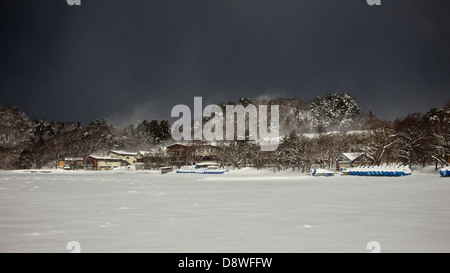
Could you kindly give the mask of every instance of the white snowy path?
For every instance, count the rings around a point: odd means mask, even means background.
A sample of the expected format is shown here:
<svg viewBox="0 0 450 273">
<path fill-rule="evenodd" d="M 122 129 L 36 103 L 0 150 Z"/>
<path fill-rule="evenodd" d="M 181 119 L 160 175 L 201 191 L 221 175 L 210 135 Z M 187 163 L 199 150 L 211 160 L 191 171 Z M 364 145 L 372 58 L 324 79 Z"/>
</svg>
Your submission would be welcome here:
<svg viewBox="0 0 450 273">
<path fill-rule="evenodd" d="M 369 252 L 366 248 L 367 242 L 375 240 L 381 243 L 381 252 L 450 252 L 450 179 L 441 178 L 435 173 L 414 173 L 411 177 L 389 178 L 367 177 L 309 177 L 290 172 L 274 174 L 268 171 L 243 170 L 221 175 L 136 173 L 88 172 L 29 173 L 17 172 L 0 172 L 0 252 L 69 252 L 66 248 L 67 242 L 74 240 L 80 243 L 82 252 Z"/>
</svg>

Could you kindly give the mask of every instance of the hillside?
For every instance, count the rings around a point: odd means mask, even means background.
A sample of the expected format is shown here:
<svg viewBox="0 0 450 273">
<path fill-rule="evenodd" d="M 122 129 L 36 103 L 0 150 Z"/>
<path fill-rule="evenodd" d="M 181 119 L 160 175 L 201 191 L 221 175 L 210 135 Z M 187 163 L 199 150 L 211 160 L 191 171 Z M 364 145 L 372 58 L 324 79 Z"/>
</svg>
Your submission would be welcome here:
<svg viewBox="0 0 450 273">
<path fill-rule="evenodd" d="M 0 147 L 13 147 L 25 142 L 28 140 L 29 133 L 32 127 L 32 123 L 30 119 L 24 112 L 20 111 L 16 108 L 13 108 L 0 104 Z"/>
<path fill-rule="evenodd" d="M 227 104 L 256 105 L 279 105 L 280 119 L 280 146 L 270 155 L 259 152 L 257 145 L 241 141 L 227 145 L 221 156 L 227 162 L 248 162 L 260 167 L 266 165 L 277 166 L 281 169 L 287 166 L 291 166 L 307 171 L 311 164 L 326 165 L 331 168 L 340 154 L 346 151 L 356 151 L 363 152 L 371 156 L 377 164 L 389 162 L 403 162 L 408 165 L 436 161 L 436 166 L 449 164 L 449 141 L 450 103 L 442 108 L 433 108 L 427 114 L 414 113 L 393 122 L 379 120 L 373 115 L 362 112 L 354 99 L 346 93 L 332 93 L 323 98 L 317 97 L 311 102 L 305 102 L 299 99 L 282 98 L 263 101 L 256 101 L 251 98 L 242 98 L 236 102 L 219 103 L 223 110 Z M 167 120 L 145 120 L 138 124 L 131 124 L 124 128 L 116 128 L 105 120 L 95 120 L 86 126 L 73 122 L 60 122 L 33 120 L 17 108 L 0 105 L 0 169 L 20 169 L 54 167 L 58 159 L 66 157 L 84 157 L 93 153 L 104 154 L 113 149 L 129 150 L 133 151 L 148 150 L 163 145 L 168 145 L 174 142 L 171 136 L 171 126 Z M 355 136 L 352 131 L 364 132 Z"/>
<path fill-rule="evenodd" d="M 92 153 L 105 153 L 110 149 L 147 150 L 165 142 L 169 145 L 172 141 L 170 133 L 170 125 L 167 120 L 159 121 L 155 120 L 149 121 L 145 120 L 141 123 L 136 125 L 132 124 L 122 129 L 109 125 L 106 120 L 94 120 L 87 127 L 75 122 L 61 122 L 33 120 L 17 108 L 1 105 L 0 110 L 2 117 L 0 121 L 0 169 L 34 168 L 53 167 L 59 158 L 66 157 L 85 157 Z M 318 97 L 312 102 L 305 102 L 299 99 L 287 98 L 282 98 L 270 100 L 256 101 L 251 98 L 242 98 L 236 102 L 219 103 L 223 108 L 226 104 L 259 105 L 279 105 L 280 113 L 280 133 L 281 137 L 293 131 L 299 133 L 316 133 L 318 127 L 322 130 L 337 130 L 360 129 L 359 121 L 363 115 L 356 103 L 347 93 L 333 93 L 322 99 Z M 327 112 L 329 117 L 319 114 Z M 347 114 L 352 111 L 352 115 Z"/>
</svg>

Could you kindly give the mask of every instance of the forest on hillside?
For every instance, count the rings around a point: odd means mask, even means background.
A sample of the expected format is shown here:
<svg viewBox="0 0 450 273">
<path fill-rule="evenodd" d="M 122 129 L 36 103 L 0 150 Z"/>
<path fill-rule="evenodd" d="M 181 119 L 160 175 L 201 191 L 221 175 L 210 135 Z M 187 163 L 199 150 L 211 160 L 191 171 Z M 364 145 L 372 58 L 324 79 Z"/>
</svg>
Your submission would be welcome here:
<svg viewBox="0 0 450 273">
<path fill-rule="evenodd" d="M 442 107 L 430 109 L 427 113 L 412 113 L 404 117 L 400 117 L 393 121 L 380 120 L 372 113 L 364 113 L 359 107 L 355 99 L 345 93 L 331 93 L 324 97 L 318 97 L 310 102 L 285 98 L 257 101 L 250 98 L 242 98 L 235 102 L 222 102 L 218 104 L 224 109 L 226 105 L 280 105 L 280 144 L 277 150 L 272 152 L 261 152 L 256 142 L 247 140 L 235 141 L 225 141 L 217 143 L 220 149 L 218 157 L 221 164 L 238 168 L 249 165 L 259 168 L 271 166 L 281 169 L 292 168 L 307 172 L 312 165 L 328 168 L 334 168 L 338 157 L 344 152 L 362 152 L 373 159 L 374 164 L 390 163 L 417 164 L 435 163 L 437 167 L 448 165 L 450 154 L 450 101 Z M 121 129 L 105 120 L 95 120 L 84 126 L 78 122 L 61 122 L 32 119 L 17 108 L 0 104 L 0 169 L 51 168 L 56 166 L 58 160 L 65 157 L 85 157 L 90 154 L 105 154 L 112 149 L 135 151 L 155 149 L 173 143 L 169 120 L 145 120 L 138 124 L 131 124 Z M 157 160 L 169 165 L 168 159 L 162 153 Z"/>
</svg>

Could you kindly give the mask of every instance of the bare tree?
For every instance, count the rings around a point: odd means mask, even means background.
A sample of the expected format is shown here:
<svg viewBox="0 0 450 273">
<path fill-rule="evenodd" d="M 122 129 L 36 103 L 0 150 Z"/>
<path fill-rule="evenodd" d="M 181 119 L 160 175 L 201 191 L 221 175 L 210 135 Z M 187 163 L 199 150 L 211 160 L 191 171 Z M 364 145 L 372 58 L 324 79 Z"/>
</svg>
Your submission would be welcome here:
<svg viewBox="0 0 450 273">
<path fill-rule="evenodd" d="M 432 109 L 425 115 L 425 119 L 428 125 L 428 129 L 431 136 L 429 153 L 431 158 L 436 161 L 436 171 L 438 167 L 438 163 L 441 167 L 448 166 L 448 160 L 450 157 L 450 105 L 445 106 L 447 107 L 437 109 L 436 107 Z"/>
<path fill-rule="evenodd" d="M 299 136 L 292 130 L 282 141 L 281 145 L 279 147 L 280 153 L 280 157 L 282 164 L 293 168 L 294 171 L 296 167 L 300 171 L 305 172 L 310 169 L 313 159 L 314 155 L 313 150 L 313 141 L 303 136 Z"/>
<path fill-rule="evenodd" d="M 429 139 L 429 135 L 422 116 L 419 112 L 414 114 L 410 114 L 402 120 L 396 122 L 395 128 L 396 128 L 399 139 L 397 147 L 398 149 L 398 154 L 399 158 L 404 160 L 409 166 L 411 168 L 413 164 L 425 164 L 425 158 Z"/>
<path fill-rule="evenodd" d="M 388 162 L 392 161 L 393 155 L 393 149 L 400 140 L 397 133 L 390 126 L 388 122 L 382 122 L 378 124 L 370 127 L 365 130 L 362 136 L 363 140 L 361 144 L 361 150 L 365 152 L 368 156 L 374 160 L 374 164 L 379 165 L 384 161 Z"/>
<path fill-rule="evenodd" d="M 229 165 L 233 167 L 238 169 L 246 163 L 249 158 L 250 151 L 252 147 L 247 140 L 238 140 L 236 141 L 225 142 L 220 144 L 220 148 L 218 152 L 218 157 L 220 161 L 224 162 L 225 165 Z"/>
</svg>

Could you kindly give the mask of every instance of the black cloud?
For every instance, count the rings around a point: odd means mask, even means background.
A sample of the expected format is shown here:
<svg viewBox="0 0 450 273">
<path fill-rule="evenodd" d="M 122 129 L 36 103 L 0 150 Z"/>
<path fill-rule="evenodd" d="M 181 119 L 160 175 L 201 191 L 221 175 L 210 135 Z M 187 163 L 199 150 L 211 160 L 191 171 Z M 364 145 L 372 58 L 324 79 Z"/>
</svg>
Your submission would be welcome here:
<svg viewBox="0 0 450 273">
<path fill-rule="evenodd" d="M 348 92 L 356 98 L 364 111 L 371 110 L 383 118 L 392 118 L 442 105 L 449 99 L 450 81 L 450 2 L 445 0 L 409 0 L 383 1 L 381 6 L 371 7 L 363 0 L 340 1 L 326 0 L 291 1 L 285 0 L 163 0 L 157 1 L 135 0 L 82 0 L 82 6 L 68 6 L 65 0 L 43 0 L 39 1 L 7 0 L 1 2 L 0 31 L 3 40 L 0 44 L 0 103 L 17 106 L 34 117 L 61 121 L 72 120 L 85 122 L 97 118 L 155 118 L 170 117 L 170 108 L 179 103 L 192 104 L 193 96 L 201 95 L 207 103 L 234 100 L 242 96 L 257 97 L 263 95 L 301 98 L 305 100 L 334 91 Z"/>
</svg>

